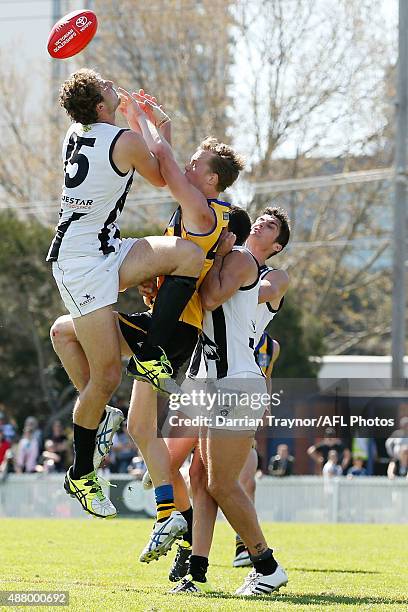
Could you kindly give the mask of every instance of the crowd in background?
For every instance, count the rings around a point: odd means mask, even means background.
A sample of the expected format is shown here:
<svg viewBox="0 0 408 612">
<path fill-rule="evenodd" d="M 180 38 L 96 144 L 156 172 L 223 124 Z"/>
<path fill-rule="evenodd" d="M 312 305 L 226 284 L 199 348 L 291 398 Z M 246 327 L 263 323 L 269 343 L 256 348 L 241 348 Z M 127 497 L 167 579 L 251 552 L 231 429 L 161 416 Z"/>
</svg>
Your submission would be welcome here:
<svg viewBox="0 0 408 612">
<path fill-rule="evenodd" d="M 4 412 L 0 412 L 0 478 L 10 473 L 64 473 L 72 463 L 72 428 L 64 426 L 60 419 L 53 420 L 48 428 L 41 428 L 36 417 L 32 416 L 27 417 L 20 431 L 14 419 L 6 416 Z M 336 435 L 334 429 L 328 428 L 325 432 L 325 436 L 307 449 L 307 453 L 314 465 L 314 473 L 326 479 L 343 476 L 353 478 L 368 475 L 367 466 L 367 438 L 356 438 L 352 440 L 351 449 Z M 105 468 L 111 473 L 131 474 L 135 478 L 141 478 L 146 470 L 143 458 L 126 431 L 125 421 L 120 430 L 115 434 L 111 451 L 105 462 Z M 400 427 L 384 442 L 387 455 L 387 475 L 390 480 L 400 477 L 408 477 L 408 416 L 400 419 Z M 279 443 L 276 448 L 276 453 L 269 459 L 260 456 L 258 476 L 267 475 L 274 477 L 288 477 L 296 473 L 296 458 L 290 453 L 289 444 Z"/>
</svg>

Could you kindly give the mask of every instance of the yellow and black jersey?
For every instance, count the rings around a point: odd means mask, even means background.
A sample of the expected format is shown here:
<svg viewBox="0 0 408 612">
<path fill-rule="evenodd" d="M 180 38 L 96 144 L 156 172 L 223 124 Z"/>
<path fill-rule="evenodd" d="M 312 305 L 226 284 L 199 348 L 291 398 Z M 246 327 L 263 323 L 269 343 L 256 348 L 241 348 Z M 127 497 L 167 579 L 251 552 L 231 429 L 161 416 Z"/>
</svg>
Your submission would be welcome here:
<svg viewBox="0 0 408 612">
<path fill-rule="evenodd" d="M 183 312 L 180 318 L 180 320 L 202 330 L 202 323 L 203 313 L 200 298 L 198 294 L 198 290 L 205 276 L 213 264 L 216 249 L 222 229 L 228 226 L 229 216 L 230 204 L 216 199 L 207 199 L 208 205 L 212 210 L 214 215 L 214 224 L 212 229 L 208 232 L 204 234 L 197 234 L 187 231 L 183 224 L 181 207 L 179 206 L 173 214 L 165 231 L 164 234 L 168 236 L 174 236 L 189 240 L 201 247 L 206 255 L 204 265 L 196 286 L 196 290 Z M 159 287 L 163 280 L 161 277 L 158 282 Z"/>
</svg>

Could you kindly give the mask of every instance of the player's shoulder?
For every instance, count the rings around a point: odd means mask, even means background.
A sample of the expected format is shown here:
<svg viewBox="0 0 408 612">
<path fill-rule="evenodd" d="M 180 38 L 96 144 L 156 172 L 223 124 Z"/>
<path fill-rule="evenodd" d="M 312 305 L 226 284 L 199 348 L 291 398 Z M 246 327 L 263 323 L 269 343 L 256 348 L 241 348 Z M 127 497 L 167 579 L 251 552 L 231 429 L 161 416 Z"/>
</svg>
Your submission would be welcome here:
<svg viewBox="0 0 408 612">
<path fill-rule="evenodd" d="M 260 272 L 261 270 L 261 278 L 274 282 L 278 281 L 281 284 L 289 285 L 290 278 L 288 273 L 284 270 L 270 267 L 266 266 L 262 266 Z"/>
</svg>

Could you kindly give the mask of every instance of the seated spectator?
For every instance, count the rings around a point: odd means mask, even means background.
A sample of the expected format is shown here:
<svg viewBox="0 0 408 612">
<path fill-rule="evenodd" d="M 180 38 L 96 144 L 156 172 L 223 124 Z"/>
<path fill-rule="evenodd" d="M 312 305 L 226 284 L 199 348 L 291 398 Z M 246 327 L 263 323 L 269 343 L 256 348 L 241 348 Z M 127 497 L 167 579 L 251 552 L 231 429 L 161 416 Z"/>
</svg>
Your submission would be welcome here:
<svg viewBox="0 0 408 612">
<path fill-rule="evenodd" d="M 58 454 L 59 458 L 55 463 L 55 471 L 60 472 L 64 472 L 69 468 L 68 460 L 69 448 L 68 439 L 64 432 L 62 424 L 60 420 L 55 420 L 52 424 L 52 430 L 51 435 L 49 441 L 53 442 L 53 447 L 51 452 Z"/>
<path fill-rule="evenodd" d="M 280 477 L 289 476 L 294 473 L 294 457 L 289 454 L 289 449 L 287 444 L 280 444 L 277 448 L 277 454 L 271 458 L 268 468 L 268 472 L 270 476 Z"/>
<path fill-rule="evenodd" d="M 137 450 L 133 442 L 126 431 L 126 424 L 123 422 L 119 431 L 114 435 L 112 449 L 111 448 L 112 456 L 111 462 L 112 460 L 111 470 L 114 472 L 123 473 L 127 473 L 129 465 L 133 457 L 137 454 Z"/>
<path fill-rule="evenodd" d="M 347 478 L 351 478 L 359 476 L 367 476 L 367 471 L 364 466 L 364 459 L 360 457 L 353 457 L 353 462 L 352 467 L 349 468 L 347 472 Z"/>
<path fill-rule="evenodd" d="M 27 473 L 35 472 L 39 453 L 39 445 L 33 431 L 30 427 L 26 427 L 23 432 L 23 435 L 18 444 L 15 466 L 16 473 L 29 472 Z"/>
<path fill-rule="evenodd" d="M 391 460 L 388 466 L 387 474 L 389 479 L 393 480 L 397 477 L 408 477 L 408 445 L 400 447 L 398 458 Z"/>
<path fill-rule="evenodd" d="M 394 431 L 388 439 L 387 439 L 385 444 L 388 455 L 393 459 L 397 459 L 399 454 L 400 448 L 408 445 L 408 416 L 405 416 L 400 419 L 400 426 L 398 430 Z"/>
<path fill-rule="evenodd" d="M 56 446 L 53 440 L 46 440 L 44 444 L 44 450 L 41 454 L 36 469 L 37 472 L 46 472 L 48 473 L 65 471 L 61 465 L 61 454 L 56 452 Z"/>
<path fill-rule="evenodd" d="M 308 455 L 313 459 L 321 471 L 322 466 L 327 462 L 330 450 L 334 450 L 337 452 L 343 472 L 349 465 L 351 460 L 351 451 L 342 443 L 341 439 L 337 438 L 335 432 L 335 428 L 330 427 L 325 430 L 325 436 L 320 443 L 310 446 L 307 451 Z"/>
<path fill-rule="evenodd" d="M 328 459 L 323 468 L 322 472 L 324 478 L 330 478 L 343 475 L 343 470 L 339 462 L 339 458 L 338 454 L 336 450 L 330 450 L 328 454 Z"/>
</svg>

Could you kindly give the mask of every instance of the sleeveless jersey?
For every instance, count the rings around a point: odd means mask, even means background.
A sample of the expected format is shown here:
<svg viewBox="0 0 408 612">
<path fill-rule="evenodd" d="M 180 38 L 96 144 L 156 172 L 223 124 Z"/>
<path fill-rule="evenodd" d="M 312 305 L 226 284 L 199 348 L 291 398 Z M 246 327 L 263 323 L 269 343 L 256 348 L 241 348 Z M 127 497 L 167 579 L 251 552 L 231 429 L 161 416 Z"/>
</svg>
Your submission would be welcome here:
<svg viewBox="0 0 408 612">
<path fill-rule="evenodd" d="M 168 236 L 176 236 L 191 241 L 201 247 L 205 254 L 205 259 L 203 267 L 196 286 L 196 290 L 181 315 L 180 320 L 197 328 L 202 329 L 203 312 L 200 298 L 198 294 L 198 290 L 205 276 L 213 264 L 216 249 L 218 245 L 219 239 L 222 229 L 228 226 L 229 216 L 230 204 L 216 199 L 207 199 L 208 205 L 214 213 L 214 225 L 210 232 L 203 234 L 195 234 L 186 230 L 183 223 L 181 207 L 178 207 L 172 216 L 166 229 L 164 234 Z M 163 281 L 163 278 L 160 278 L 158 284 L 159 288 Z"/>
<path fill-rule="evenodd" d="M 188 374 L 189 377 L 196 377 L 200 371 L 201 376 L 200 362 L 203 356 L 206 363 L 207 377 L 217 379 L 247 373 L 252 373 L 256 376 L 261 376 L 261 371 L 255 360 L 254 351 L 255 347 L 256 319 L 260 278 L 258 265 L 258 276 L 255 282 L 249 286 L 242 287 L 230 298 L 223 304 L 213 311 L 204 311 L 203 330 L 191 361 Z M 233 250 L 248 251 L 245 247 L 234 247 Z"/>
<path fill-rule="evenodd" d="M 265 329 L 275 316 L 282 306 L 284 302 L 284 297 L 282 297 L 278 307 L 275 311 L 269 302 L 258 304 L 256 314 L 256 327 L 255 346 L 259 344 L 260 341 Z M 260 266 L 260 281 L 270 272 L 275 269 L 264 265 Z"/>
<path fill-rule="evenodd" d="M 107 123 L 95 123 L 88 126 L 76 123 L 69 128 L 63 142 L 62 155 L 64 166 L 64 177 L 58 226 L 47 256 L 47 261 L 54 261 L 85 256 L 99 256 L 118 251 L 120 240 L 120 232 L 116 222 L 122 212 L 133 178 L 133 168 L 123 174 L 115 165 L 112 156 L 114 147 L 119 137 L 125 130 Z"/>
</svg>

